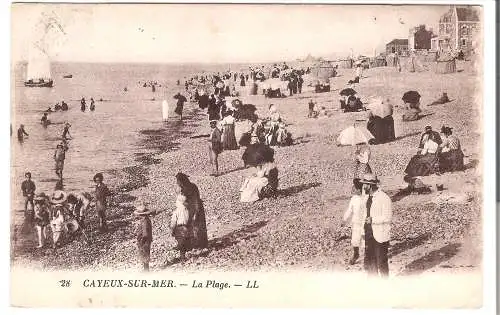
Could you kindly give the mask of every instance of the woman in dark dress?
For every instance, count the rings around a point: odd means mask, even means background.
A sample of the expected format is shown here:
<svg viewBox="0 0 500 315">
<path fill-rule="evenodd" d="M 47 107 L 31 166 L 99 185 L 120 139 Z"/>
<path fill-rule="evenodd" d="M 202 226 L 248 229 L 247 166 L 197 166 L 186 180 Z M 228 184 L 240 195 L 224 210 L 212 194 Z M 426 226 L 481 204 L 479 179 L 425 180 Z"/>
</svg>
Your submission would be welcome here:
<svg viewBox="0 0 500 315">
<path fill-rule="evenodd" d="M 209 121 L 218 120 L 220 120 L 220 108 L 218 104 L 214 95 L 212 94 L 209 99 L 207 112 Z"/>
<path fill-rule="evenodd" d="M 190 249 L 201 248 L 208 248 L 208 237 L 207 232 L 205 212 L 202 200 L 201 200 L 198 188 L 194 183 L 190 182 L 189 177 L 183 173 L 178 173 L 176 176 L 178 186 L 182 195 L 186 197 L 186 205 L 189 215 L 187 227 L 192 232 L 190 233 L 191 239 L 189 243 Z"/>
<path fill-rule="evenodd" d="M 176 100 L 177 98 L 177 105 L 175 111 L 175 113 L 179 115 L 180 116 L 180 120 L 182 120 L 183 106 L 186 101 L 187 101 L 186 97 L 185 97 L 179 93 L 177 93 L 174 97 Z"/>
</svg>

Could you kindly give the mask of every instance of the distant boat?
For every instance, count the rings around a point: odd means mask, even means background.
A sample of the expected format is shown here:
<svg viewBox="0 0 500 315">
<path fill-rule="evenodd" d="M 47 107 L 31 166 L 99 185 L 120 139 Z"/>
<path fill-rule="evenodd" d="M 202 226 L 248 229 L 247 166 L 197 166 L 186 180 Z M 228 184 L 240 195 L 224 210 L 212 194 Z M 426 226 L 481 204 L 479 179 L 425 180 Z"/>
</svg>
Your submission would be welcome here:
<svg viewBox="0 0 500 315">
<path fill-rule="evenodd" d="M 72 74 L 67 74 L 69 75 L 64 75 L 63 78 L 72 78 L 73 77 Z"/>
<path fill-rule="evenodd" d="M 26 79 L 24 83 L 26 87 L 53 87 L 53 81 L 51 77 L 50 65 L 50 61 L 47 55 L 39 51 L 37 55 L 36 53 L 30 52 L 30 57 L 27 66 Z"/>
</svg>

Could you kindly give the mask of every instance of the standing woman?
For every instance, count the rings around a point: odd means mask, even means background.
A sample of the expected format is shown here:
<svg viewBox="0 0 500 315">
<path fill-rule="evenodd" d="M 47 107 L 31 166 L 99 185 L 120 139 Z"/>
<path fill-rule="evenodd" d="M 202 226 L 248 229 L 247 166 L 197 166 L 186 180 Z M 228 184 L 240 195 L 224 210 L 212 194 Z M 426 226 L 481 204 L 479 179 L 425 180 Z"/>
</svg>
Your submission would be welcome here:
<svg viewBox="0 0 500 315">
<path fill-rule="evenodd" d="M 216 120 L 216 121 L 220 120 L 220 109 L 218 105 L 215 97 L 214 94 L 211 94 L 209 98 L 208 105 L 207 114 L 208 112 L 208 117 L 209 121 L 211 121 Z"/>
<path fill-rule="evenodd" d="M 187 224 L 188 229 L 191 231 L 190 249 L 197 248 L 208 248 L 208 239 L 206 223 L 205 212 L 202 200 L 201 200 L 198 188 L 194 183 L 190 182 L 189 177 L 183 173 L 178 173 L 176 176 L 179 194 L 183 195 L 186 199 L 185 203 L 189 216 Z"/>
<path fill-rule="evenodd" d="M 179 115 L 180 117 L 181 122 L 182 120 L 182 116 L 184 103 L 187 101 L 186 97 L 185 97 L 179 93 L 177 93 L 174 97 L 176 100 L 177 98 L 177 105 L 175 111 L 175 113 Z"/>
<path fill-rule="evenodd" d="M 223 148 L 225 150 L 237 150 L 239 149 L 235 135 L 235 119 L 233 116 L 233 111 L 229 110 L 231 111 L 226 112 L 226 116 L 224 118 L 221 122 L 223 130 L 222 138 Z"/>
</svg>

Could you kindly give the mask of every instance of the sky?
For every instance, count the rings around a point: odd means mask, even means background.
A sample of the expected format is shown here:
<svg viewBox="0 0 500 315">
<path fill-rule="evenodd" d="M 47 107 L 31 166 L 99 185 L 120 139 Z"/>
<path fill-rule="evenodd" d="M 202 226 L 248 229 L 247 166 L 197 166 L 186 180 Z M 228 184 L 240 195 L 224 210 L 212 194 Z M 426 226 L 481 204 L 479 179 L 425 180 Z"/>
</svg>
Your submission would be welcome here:
<svg viewBox="0 0 500 315">
<path fill-rule="evenodd" d="M 408 38 L 409 28 L 424 24 L 437 30 L 438 18 L 448 10 L 449 6 L 385 5 L 264 5 L 199 4 L 13 4 L 11 8 L 11 55 L 14 62 L 28 59 L 30 48 L 45 35 L 45 48 L 53 61 L 92 62 L 162 62 L 166 63 L 189 62 L 258 62 L 303 59 L 307 54 L 326 57 L 346 56 L 350 53 L 372 55 L 385 49 L 385 44 L 395 38 Z M 46 32 L 41 21 L 51 15 L 59 22 L 64 32 L 57 28 L 50 29 Z"/>
</svg>

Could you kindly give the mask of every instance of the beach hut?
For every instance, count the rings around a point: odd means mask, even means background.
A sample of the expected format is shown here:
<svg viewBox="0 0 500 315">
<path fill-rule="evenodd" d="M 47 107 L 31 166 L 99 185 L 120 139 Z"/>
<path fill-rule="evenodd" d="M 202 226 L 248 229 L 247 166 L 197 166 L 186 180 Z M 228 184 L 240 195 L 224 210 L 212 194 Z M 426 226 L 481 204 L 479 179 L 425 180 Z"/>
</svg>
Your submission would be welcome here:
<svg viewBox="0 0 500 315">
<path fill-rule="evenodd" d="M 396 59 L 394 54 L 390 54 L 386 56 L 386 62 L 387 66 L 392 67 L 396 66 L 395 65 L 395 63 Z"/>
<path fill-rule="evenodd" d="M 381 56 L 373 58 L 370 59 L 370 67 L 383 67 L 387 65 L 387 62 L 385 58 Z"/>
<path fill-rule="evenodd" d="M 319 63 L 318 63 L 313 66 L 310 70 L 311 70 L 311 75 L 319 80 L 323 81 L 327 81 L 330 77 L 335 77 L 337 73 L 333 64 L 327 61 Z"/>
<path fill-rule="evenodd" d="M 351 59 L 340 59 L 336 61 L 339 66 L 339 68 L 347 69 L 351 69 L 353 66 L 354 61 Z"/>
</svg>

